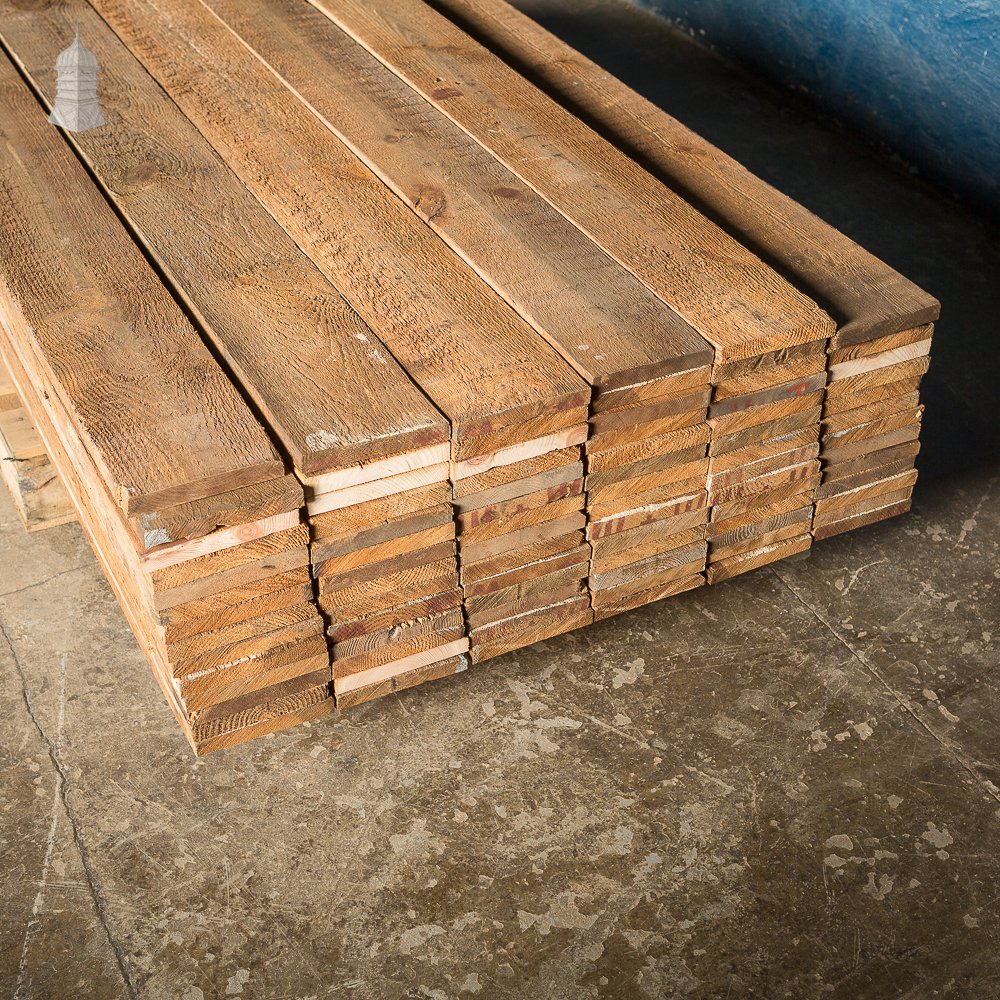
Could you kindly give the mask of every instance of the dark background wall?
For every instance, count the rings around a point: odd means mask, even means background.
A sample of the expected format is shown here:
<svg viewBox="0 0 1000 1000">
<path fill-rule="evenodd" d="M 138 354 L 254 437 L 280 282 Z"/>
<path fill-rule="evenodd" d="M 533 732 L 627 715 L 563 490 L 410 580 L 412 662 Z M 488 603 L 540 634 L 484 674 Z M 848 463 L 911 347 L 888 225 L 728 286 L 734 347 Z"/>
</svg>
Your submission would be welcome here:
<svg viewBox="0 0 1000 1000">
<path fill-rule="evenodd" d="M 881 140 L 923 172 L 1000 214 L 1000 0 L 637 0 L 720 51 L 781 83 L 804 90 L 847 123 Z"/>
</svg>

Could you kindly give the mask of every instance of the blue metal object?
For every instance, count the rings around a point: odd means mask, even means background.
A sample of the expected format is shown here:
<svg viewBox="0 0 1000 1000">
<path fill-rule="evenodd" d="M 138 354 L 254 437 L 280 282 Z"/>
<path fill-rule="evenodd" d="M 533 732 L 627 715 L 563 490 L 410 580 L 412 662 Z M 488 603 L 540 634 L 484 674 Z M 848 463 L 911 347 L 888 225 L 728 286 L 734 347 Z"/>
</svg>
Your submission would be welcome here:
<svg viewBox="0 0 1000 1000">
<path fill-rule="evenodd" d="M 919 169 L 1000 212 L 1000 0 L 637 0 L 731 57 L 784 84 L 807 90 L 840 118 L 882 139 Z"/>
</svg>

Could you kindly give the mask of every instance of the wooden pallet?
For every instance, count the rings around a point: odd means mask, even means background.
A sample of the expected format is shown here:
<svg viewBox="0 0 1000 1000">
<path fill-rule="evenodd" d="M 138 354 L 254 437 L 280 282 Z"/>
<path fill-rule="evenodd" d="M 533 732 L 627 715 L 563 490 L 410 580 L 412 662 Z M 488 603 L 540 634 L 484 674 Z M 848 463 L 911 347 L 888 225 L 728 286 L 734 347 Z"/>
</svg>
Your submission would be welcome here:
<svg viewBox="0 0 1000 1000">
<path fill-rule="evenodd" d="M 30 532 L 70 522 L 75 519 L 73 508 L 42 442 L 11 381 L 6 367 L 0 361 L 0 473 L 26 530 Z"/>
</svg>

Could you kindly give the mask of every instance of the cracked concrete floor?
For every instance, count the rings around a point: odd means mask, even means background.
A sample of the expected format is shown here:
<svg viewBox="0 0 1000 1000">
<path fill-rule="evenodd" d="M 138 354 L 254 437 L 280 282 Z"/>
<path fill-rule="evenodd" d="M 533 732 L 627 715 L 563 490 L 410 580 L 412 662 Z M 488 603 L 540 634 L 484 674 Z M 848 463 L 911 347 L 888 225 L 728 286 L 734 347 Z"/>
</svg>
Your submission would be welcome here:
<svg viewBox="0 0 1000 1000">
<path fill-rule="evenodd" d="M 567 15 L 551 0 L 523 0 L 558 31 L 939 295 L 945 305 L 926 386 L 923 474 L 911 516 L 817 545 L 812 558 L 697 591 L 506 658 L 446 682 L 202 760 L 193 760 L 78 529 L 67 526 L 28 538 L 4 496 L 0 513 L 0 996 L 31 998 L 516 998 L 1000 998 L 1000 772 L 998 694 L 1000 493 L 995 389 L 1000 244 L 995 230 L 808 113 L 662 31 L 648 16 L 607 0 L 583 0 Z"/>
</svg>

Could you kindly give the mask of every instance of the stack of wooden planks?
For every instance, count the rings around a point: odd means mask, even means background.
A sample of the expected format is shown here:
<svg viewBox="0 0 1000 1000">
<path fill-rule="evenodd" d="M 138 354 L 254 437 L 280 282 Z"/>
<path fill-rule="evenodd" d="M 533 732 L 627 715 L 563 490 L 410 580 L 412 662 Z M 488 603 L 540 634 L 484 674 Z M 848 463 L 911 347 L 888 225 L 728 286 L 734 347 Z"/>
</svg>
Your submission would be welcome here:
<svg viewBox="0 0 1000 1000">
<path fill-rule="evenodd" d="M 75 519 L 71 503 L 46 452 L 45 447 L 19 397 L 5 365 L 0 359 L 0 476 L 3 480 L 26 529 L 32 531 L 69 522 Z"/>
<path fill-rule="evenodd" d="M 816 538 L 825 538 L 908 511 L 917 473 L 914 465 L 919 449 L 919 436 L 923 407 L 919 402 L 919 384 L 928 367 L 933 324 L 925 325 L 860 341 L 841 333 L 831 340 L 829 355 L 829 382 L 824 402 L 822 451 L 823 481 L 817 493 L 813 532 Z"/>
<path fill-rule="evenodd" d="M 689 129 L 502 0 L 436 0 L 434 5 L 565 107 L 610 138 L 653 175 L 704 208 L 713 219 L 778 270 L 835 318 L 837 329 L 828 342 L 828 389 L 820 396 L 802 392 L 811 398 L 784 406 L 803 406 L 797 418 L 787 411 L 783 419 L 795 424 L 807 419 L 814 424 L 822 404 L 821 483 L 817 488 L 812 534 L 821 539 L 907 511 L 914 481 L 921 411 L 918 401 L 919 381 L 928 368 L 932 323 L 940 314 L 937 300 Z M 712 461 L 718 471 L 725 463 Z"/>
<path fill-rule="evenodd" d="M 708 578 L 711 584 L 787 556 L 799 554 L 810 547 L 813 506 L 820 479 L 820 418 L 826 375 L 825 338 L 725 364 L 716 364 L 710 420 L 712 435 L 708 483 L 711 512 Z"/>
<path fill-rule="evenodd" d="M 494 478 L 515 484 L 512 492 L 536 474 L 536 460 L 551 452 L 580 449 L 585 438 L 588 397 L 585 384 L 559 356 L 408 208 L 382 182 L 291 90 L 275 86 L 274 75 L 262 60 L 247 60 L 244 44 L 203 6 L 188 3 L 152 4 L 95 4 L 117 32 L 246 185 L 341 293 L 451 425 L 450 477 L 453 484 L 503 468 Z M 537 560 L 538 545 L 583 549 L 583 515 L 552 519 L 545 529 L 512 530 L 504 540 L 478 540 L 460 556 L 465 579 Z M 588 613 L 588 598 L 582 592 L 571 606 L 549 609 L 550 601 L 470 630 L 472 660 L 482 659 L 584 623 L 575 612 Z M 282 186 L 271 183 L 273 163 L 283 163 Z M 472 496 L 483 494 L 493 479 L 472 482 Z M 445 644 L 449 657 L 459 651 L 460 639 Z M 267 141 L 243 143 L 242 135 L 262 135 Z"/>
<path fill-rule="evenodd" d="M 583 588 L 590 553 L 580 542 L 585 524 L 595 554 L 589 565 L 591 596 L 599 616 L 650 600 L 644 592 L 657 585 L 662 596 L 703 582 L 708 380 L 712 349 L 690 325 L 630 272 L 609 256 L 529 184 L 319 11 L 292 0 L 241 2 L 210 0 L 209 4 L 294 89 L 320 119 L 492 287 L 587 384 L 569 409 L 533 417 L 523 433 L 501 425 L 489 438 L 478 436 L 480 455 L 463 448 L 453 469 L 462 579 L 474 659 L 485 659 L 525 641 L 582 623 L 589 612 Z M 710 296 L 708 284 L 688 267 L 683 277 Z M 587 438 L 586 501 L 579 445 Z"/>
<path fill-rule="evenodd" d="M 499 0 L 349 0 L 76 0 L 38 7 L 0 0 L 5 102 L 0 128 L 15 156 L 3 157 L 2 356 L 116 592 L 192 745 L 200 753 L 439 677 L 586 624 L 807 550 L 815 539 L 902 511 L 909 503 L 921 410 L 917 399 L 936 303 L 590 64 Z M 106 127 L 73 135 L 45 125 L 55 57 L 77 28 L 99 60 Z"/>
<path fill-rule="evenodd" d="M 311 564 L 318 577 L 321 608 L 331 608 L 349 585 L 346 570 L 335 572 L 333 546 L 337 535 L 392 517 L 391 504 L 400 512 L 412 498 L 383 499 L 421 486 L 437 486 L 438 498 L 426 495 L 428 508 L 448 498 L 449 425 L 331 284 L 157 85 L 134 56 L 91 8 L 81 3 L 72 10 L 21 13 L 13 9 L 4 27 L 24 69 L 40 85 L 69 23 L 76 16 L 103 68 L 105 86 L 116 95 L 113 127 L 70 137 L 102 186 L 164 268 L 177 293 L 196 310 L 205 333 L 243 389 L 264 414 L 305 489 L 315 541 Z M 388 689 L 413 667 L 412 661 L 388 668 L 382 652 L 347 659 L 349 647 L 338 647 L 336 625 L 350 625 L 366 637 L 377 624 L 362 599 L 406 605 L 415 585 L 411 565 L 394 570 L 407 594 L 391 599 L 385 572 L 355 583 L 353 610 L 344 607 L 345 621 L 329 622 L 331 648 L 336 650 L 335 682 L 347 703 Z M 458 582 L 455 558 L 438 550 L 430 564 L 444 580 L 442 591 L 454 594 Z M 194 183 L 171 184 L 167 173 L 150 172 L 150 165 L 175 163 L 177 172 Z M 453 669 L 462 665 L 448 651 L 442 657 Z M 384 633 L 400 624 L 392 621 L 377 630 Z M 419 607 L 409 609 L 420 618 L 427 613 Z M 367 618 L 364 628 L 353 619 Z"/>
<path fill-rule="evenodd" d="M 439 111 L 422 107 L 413 112 L 452 156 L 461 143 L 441 119 L 450 120 L 551 205 L 700 334 L 703 355 L 688 346 L 687 366 L 677 341 L 649 326 L 646 370 L 621 364 L 629 341 L 619 334 L 617 347 L 594 343 L 585 361 L 594 368 L 616 366 L 613 376 L 596 371 L 588 470 L 589 533 L 595 548 L 591 579 L 595 611 L 613 613 L 695 585 L 702 538 L 694 510 L 708 502 L 708 580 L 719 580 L 809 548 L 813 497 L 819 482 L 819 438 L 826 341 L 836 326 L 817 305 L 612 145 L 427 5 L 378 0 L 314 0 L 314 4 Z M 406 190 L 407 168 L 372 141 L 361 151 L 368 161 L 377 160 L 392 186 Z M 475 237 L 446 213 L 436 224 L 467 259 L 476 260 Z M 468 206 L 467 189 L 450 177 L 443 204 Z M 348 46 L 325 32 L 316 36 L 339 53 Z M 314 91 L 303 74 L 291 83 L 307 96 Z M 618 402 L 603 389 L 630 385 Z M 289 60 L 284 51 L 271 57 L 288 74 Z M 714 439 L 710 464 L 703 461 L 709 432 Z M 259 31 L 252 44 L 263 52 L 268 48 Z M 507 180 L 512 196 L 526 201 L 518 186 Z M 358 58 L 355 62 L 369 80 L 373 71 Z M 606 536 L 622 529 L 627 536 L 605 543 Z M 667 372 L 674 377 L 661 385 L 652 376 Z M 434 45 L 412 45 L 414 38 L 434 39 Z M 691 429 L 709 416 L 712 429 Z"/>
<path fill-rule="evenodd" d="M 332 708 L 323 626 L 309 588 L 307 529 L 301 522 L 302 489 L 285 471 L 266 434 L 145 261 L 66 144 L 49 125 L 9 62 L 0 62 L 4 138 L 18 156 L 5 158 L 0 210 L 0 237 L 5 248 L 0 286 L 0 350 L 19 395 L 29 409 L 99 559 L 186 735 L 197 750 L 206 751 L 324 714 Z"/>
<path fill-rule="evenodd" d="M 455 535 L 448 477 L 449 442 L 444 443 L 382 462 L 382 469 L 361 466 L 358 475 L 345 475 L 322 493 L 311 493 L 307 505 L 312 533 L 312 571 L 318 586 L 318 602 L 328 624 L 335 691 L 340 707 L 346 707 L 429 680 L 466 670 L 468 645 L 458 582 Z"/>
</svg>

